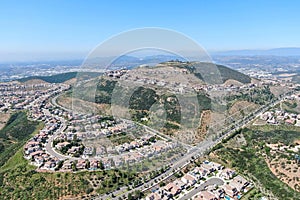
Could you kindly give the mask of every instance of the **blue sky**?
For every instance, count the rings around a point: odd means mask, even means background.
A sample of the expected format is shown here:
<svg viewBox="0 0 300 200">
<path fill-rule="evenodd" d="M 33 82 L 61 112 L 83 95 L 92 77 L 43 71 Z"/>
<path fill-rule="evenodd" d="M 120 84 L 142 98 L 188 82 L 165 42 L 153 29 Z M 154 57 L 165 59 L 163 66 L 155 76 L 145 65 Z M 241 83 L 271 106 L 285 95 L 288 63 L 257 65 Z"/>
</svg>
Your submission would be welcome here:
<svg viewBox="0 0 300 200">
<path fill-rule="evenodd" d="M 159 27 L 171 29 L 181 32 L 192 38 L 206 49 L 211 51 L 245 49 L 263 49 L 283 47 L 300 47 L 300 17 L 299 13 L 300 1 L 295 0 L 285 1 L 268 0 L 224 1 L 207 0 L 189 1 L 168 0 L 162 1 L 93 1 L 65 0 L 25 1 L 1 0 L 0 5 L 0 60 L 16 60 L 58 57 L 56 56 L 76 57 L 92 50 L 95 46 L 111 36 L 130 29 L 146 27 Z"/>
</svg>

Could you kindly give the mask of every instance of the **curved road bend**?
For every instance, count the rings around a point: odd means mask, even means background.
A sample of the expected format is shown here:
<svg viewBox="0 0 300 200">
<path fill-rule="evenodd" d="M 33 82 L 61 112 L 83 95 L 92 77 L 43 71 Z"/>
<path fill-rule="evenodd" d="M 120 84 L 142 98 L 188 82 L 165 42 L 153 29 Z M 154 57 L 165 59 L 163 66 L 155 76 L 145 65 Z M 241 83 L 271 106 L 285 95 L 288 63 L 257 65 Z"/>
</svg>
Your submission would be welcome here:
<svg viewBox="0 0 300 200">
<path fill-rule="evenodd" d="M 205 187 L 212 185 L 216 185 L 220 186 L 224 184 L 224 181 L 222 179 L 214 177 L 215 178 L 211 178 L 206 181 L 199 186 L 194 189 L 188 193 L 183 196 L 184 197 L 179 198 L 179 200 L 184 200 L 192 198 L 194 196 L 205 189 Z"/>
</svg>

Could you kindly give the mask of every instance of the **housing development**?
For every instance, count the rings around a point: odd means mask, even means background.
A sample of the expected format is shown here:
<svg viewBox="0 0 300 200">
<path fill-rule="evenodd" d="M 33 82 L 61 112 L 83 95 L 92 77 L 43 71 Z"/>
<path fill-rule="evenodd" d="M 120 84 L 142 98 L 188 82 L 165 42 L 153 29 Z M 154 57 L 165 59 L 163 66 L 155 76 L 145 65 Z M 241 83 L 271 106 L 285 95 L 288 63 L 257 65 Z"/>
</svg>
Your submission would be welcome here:
<svg viewBox="0 0 300 200">
<path fill-rule="evenodd" d="M 300 22 L 299 13 L 300 1 L 279 1 L 263 0 L 241 1 L 113 1 L 34 1 L 1 1 L 0 20 L 0 200 L 300 200 Z"/>
<path fill-rule="evenodd" d="M 74 81 L 61 83 L 50 83 L 34 79 L 23 83 L 17 81 L 0 84 L 1 98 L 1 113 L 25 112 L 29 121 L 36 121 L 42 123 L 42 127 L 27 140 L 22 148 L 22 156 L 30 166 L 34 166 L 37 173 L 71 174 L 86 173 L 97 173 L 114 170 L 128 171 L 135 170 L 142 181 L 134 180 L 134 183 L 126 187 L 121 182 L 117 183 L 117 187 L 97 193 L 97 189 L 103 187 L 100 182 L 92 187 L 86 197 L 100 199 L 116 199 L 131 198 L 151 200 L 157 199 L 240 199 L 249 196 L 255 196 L 267 199 L 267 193 L 256 184 L 256 180 L 243 173 L 232 164 L 222 158 L 216 158 L 218 149 L 229 140 L 245 127 L 252 126 L 261 127 L 269 125 L 278 127 L 284 125 L 289 127 L 298 126 L 299 116 L 291 109 L 297 109 L 299 100 L 298 85 L 284 79 L 268 78 L 242 83 L 236 80 L 229 79 L 220 84 L 205 84 L 195 81 L 183 82 L 179 83 L 173 80 L 172 76 L 186 75 L 192 77 L 193 73 L 181 67 L 190 63 L 171 61 L 150 69 L 142 67 L 132 70 L 114 70 L 106 72 L 99 80 L 101 85 L 96 88 L 101 91 L 110 92 L 107 85 L 118 81 L 124 85 L 123 92 L 130 85 L 143 83 L 142 93 L 147 96 L 148 100 L 156 96 L 150 90 L 159 91 L 156 87 L 181 95 L 190 94 L 189 90 L 201 93 L 222 94 L 227 103 L 227 116 L 222 123 L 225 127 L 215 127 L 210 124 L 214 121 L 207 120 L 219 112 L 204 105 L 200 125 L 208 127 L 191 134 L 202 134 L 199 138 L 192 141 L 187 141 L 181 136 L 185 136 L 184 129 L 177 132 L 176 126 L 152 128 L 149 114 L 158 112 L 157 110 L 140 112 L 137 106 L 131 106 L 133 119 L 108 114 L 106 104 L 103 100 L 95 103 L 81 100 L 76 96 Z M 290 155 L 294 162 L 299 162 L 299 144 L 282 144 L 274 142 L 265 144 L 272 151 Z M 81 112 L 83 107 L 70 106 L 70 97 L 80 106 L 95 106 L 96 112 Z M 176 107 L 169 106 L 167 112 L 176 114 Z M 167 118 L 167 123 L 173 124 L 175 118 Z M 163 79 L 159 74 L 168 74 L 169 79 Z M 270 161 L 270 171 L 275 164 L 269 157 Z M 268 98 L 270 102 L 262 102 L 260 98 Z M 90 80 L 94 83 L 94 77 L 84 82 L 85 86 Z M 296 179 L 291 186 L 298 188 Z M 101 105 L 101 111 L 97 110 L 97 105 Z M 132 101 L 139 106 L 139 100 Z M 289 89 L 283 91 L 279 90 L 284 87 Z M 174 101 L 169 97 L 167 103 Z M 262 95 L 257 97 L 254 91 Z M 203 95 L 197 98 L 208 98 Z M 238 144 L 243 140 L 238 139 Z M 238 79 L 242 81 L 248 79 Z"/>
</svg>

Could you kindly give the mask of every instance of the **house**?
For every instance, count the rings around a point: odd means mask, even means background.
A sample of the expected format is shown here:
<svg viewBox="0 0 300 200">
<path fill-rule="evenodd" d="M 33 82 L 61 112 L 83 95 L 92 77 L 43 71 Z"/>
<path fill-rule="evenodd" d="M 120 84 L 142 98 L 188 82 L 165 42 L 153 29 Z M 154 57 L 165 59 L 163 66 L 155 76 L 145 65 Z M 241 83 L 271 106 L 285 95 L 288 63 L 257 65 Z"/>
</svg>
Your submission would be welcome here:
<svg viewBox="0 0 300 200">
<path fill-rule="evenodd" d="M 208 163 L 213 166 L 215 169 L 216 170 L 221 170 L 225 167 L 221 165 L 221 164 L 213 162 Z"/>
<path fill-rule="evenodd" d="M 84 150 L 83 155 L 87 156 L 91 156 L 93 153 L 94 148 L 92 147 L 85 147 Z"/>
<path fill-rule="evenodd" d="M 46 163 L 45 161 L 44 167 L 50 169 L 50 168 L 54 168 L 56 166 L 55 162 L 51 161 L 47 161 Z"/>
<path fill-rule="evenodd" d="M 155 193 L 149 193 L 151 194 L 147 195 L 145 199 L 148 200 L 161 200 L 161 196 L 159 194 Z"/>
<path fill-rule="evenodd" d="M 296 123 L 296 119 L 292 118 L 285 120 L 286 123 L 292 125 L 294 125 Z"/>
<path fill-rule="evenodd" d="M 229 184 L 233 187 L 235 187 L 238 191 L 242 191 L 250 184 L 246 179 L 239 175 L 235 177 Z"/>
<path fill-rule="evenodd" d="M 192 176 L 194 175 L 189 174 L 185 174 L 181 179 L 183 183 L 187 184 L 187 187 L 192 186 L 197 183 L 197 181 L 196 177 Z"/>
<path fill-rule="evenodd" d="M 227 168 L 226 168 L 221 172 L 220 177 L 225 179 L 226 180 L 232 179 L 236 173 L 234 170 Z"/>
<path fill-rule="evenodd" d="M 38 164 L 36 165 L 40 165 L 43 164 L 44 160 L 45 159 L 41 156 L 35 156 L 34 161 Z"/>
<path fill-rule="evenodd" d="M 132 148 L 136 148 L 140 147 L 140 145 L 137 141 L 134 141 L 130 142 L 130 147 Z"/>
<path fill-rule="evenodd" d="M 107 158 L 104 158 L 101 160 L 103 165 L 105 169 L 110 169 L 112 166 L 111 160 Z"/>
<path fill-rule="evenodd" d="M 65 147 L 71 143 L 67 142 L 60 142 L 62 143 L 57 143 L 55 146 L 56 149 L 60 150 L 64 147 Z"/>
<path fill-rule="evenodd" d="M 76 168 L 80 170 L 85 169 L 86 165 L 86 161 L 84 160 L 78 160 L 78 162 L 76 164 Z"/>
<path fill-rule="evenodd" d="M 207 174 L 209 174 L 215 171 L 216 169 L 212 166 L 208 164 L 205 164 L 205 163 L 200 166 L 203 168 L 206 172 L 207 170 Z"/>
<path fill-rule="evenodd" d="M 66 160 L 68 161 L 65 161 L 62 167 L 63 170 L 68 170 L 72 169 L 72 161 Z"/>
<path fill-rule="evenodd" d="M 185 188 L 186 185 L 187 184 L 182 181 L 178 179 L 176 179 L 173 183 L 177 186 L 182 190 Z"/>
<path fill-rule="evenodd" d="M 90 169 L 92 170 L 96 170 L 98 167 L 99 162 L 96 160 L 91 160 L 90 163 Z"/>
<path fill-rule="evenodd" d="M 205 169 L 201 167 L 197 167 L 192 171 L 196 174 L 199 174 L 199 178 L 205 177 L 208 173 L 209 172 Z"/>
<path fill-rule="evenodd" d="M 208 191 L 201 191 L 197 196 L 195 199 L 196 200 L 218 200 L 219 198 L 214 194 Z"/>
<path fill-rule="evenodd" d="M 237 195 L 238 192 L 236 188 L 229 184 L 224 184 L 226 185 L 221 186 L 226 194 L 230 197 L 232 198 Z"/>
<path fill-rule="evenodd" d="M 80 150 L 80 147 L 78 146 L 72 146 L 68 151 L 69 154 L 74 154 Z"/>
<path fill-rule="evenodd" d="M 181 192 L 181 188 L 178 186 L 173 182 L 172 182 L 168 184 L 164 187 L 164 190 L 170 194 L 172 195 L 170 196 L 175 196 Z"/>
<path fill-rule="evenodd" d="M 33 152 L 29 154 L 29 158 L 35 158 L 35 156 L 40 156 L 45 153 L 44 151 L 40 150 L 39 151 Z"/>
</svg>

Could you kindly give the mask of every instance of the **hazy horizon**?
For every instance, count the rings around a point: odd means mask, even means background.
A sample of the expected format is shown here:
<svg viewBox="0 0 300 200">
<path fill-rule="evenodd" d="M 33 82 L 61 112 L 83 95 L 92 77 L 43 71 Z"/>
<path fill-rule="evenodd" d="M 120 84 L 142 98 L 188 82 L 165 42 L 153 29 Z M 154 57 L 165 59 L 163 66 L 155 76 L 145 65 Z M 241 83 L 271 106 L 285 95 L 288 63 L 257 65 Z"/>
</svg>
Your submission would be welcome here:
<svg viewBox="0 0 300 200">
<path fill-rule="evenodd" d="M 183 34 L 192 39 L 209 52 L 241 50 L 256 50 L 289 47 L 300 47 L 300 40 L 298 34 L 300 30 L 300 24 L 297 13 L 300 2 L 287 3 L 282 1 L 253 1 L 249 2 L 239 1 L 228 1 L 224 2 L 216 1 L 211 2 L 201 1 L 192 1 L 185 3 L 178 1 L 125 2 L 121 1 L 91 1 L 87 2 L 59 1 L 55 0 L 42 2 L 34 1 L 5 1 L 1 3 L 0 22 L 1 27 L 0 38 L 0 62 L 23 61 L 34 61 L 60 59 L 75 59 L 79 57 L 83 58 L 98 45 L 115 35 L 138 28 L 151 27 L 156 27 L 175 31 Z"/>
</svg>

